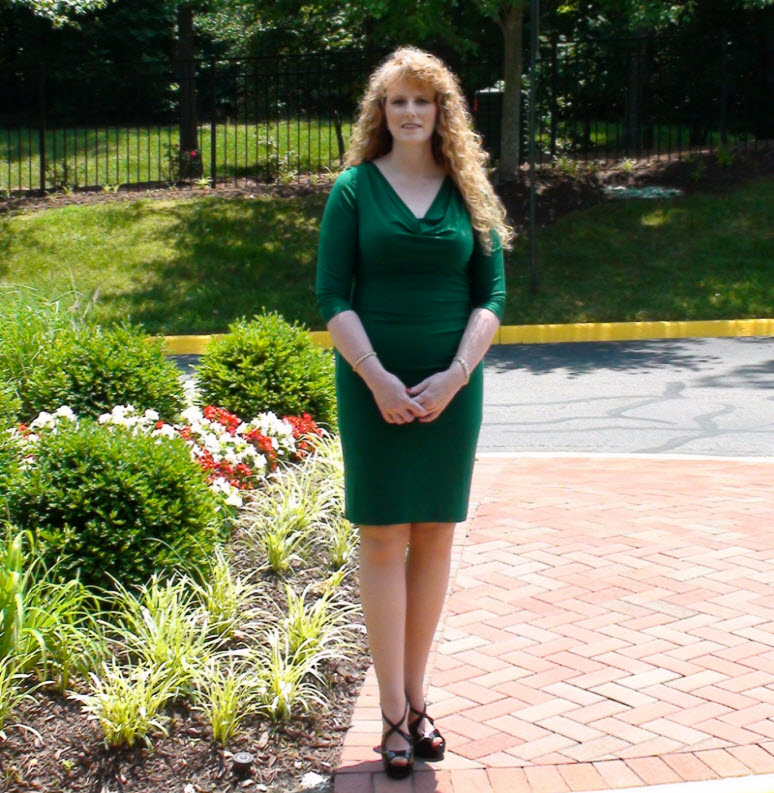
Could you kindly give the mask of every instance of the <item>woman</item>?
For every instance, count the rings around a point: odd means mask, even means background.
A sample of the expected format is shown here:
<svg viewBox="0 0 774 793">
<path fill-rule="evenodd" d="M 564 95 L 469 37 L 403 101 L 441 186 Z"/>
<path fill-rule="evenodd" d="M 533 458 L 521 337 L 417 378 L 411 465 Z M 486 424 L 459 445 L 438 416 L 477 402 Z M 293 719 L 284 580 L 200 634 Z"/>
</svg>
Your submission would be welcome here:
<svg viewBox="0 0 774 793">
<path fill-rule="evenodd" d="M 416 48 L 399 48 L 371 75 L 347 157 L 348 169 L 338 177 L 326 206 L 320 232 L 317 278 L 318 301 L 336 350 L 336 381 L 345 472 L 345 514 L 360 530 L 360 590 L 386 730 L 382 737 L 381 753 L 386 773 L 395 779 L 409 775 L 415 758 L 441 759 L 446 744 L 426 711 L 423 689 L 425 667 L 447 589 L 454 524 L 466 518 L 474 456 L 482 413 L 482 359 L 498 327 L 505 300 L 502 249 L 511 240 L 503 209 L 486 177 L 484 152 L 472 127 L 458 81 L 439 59 Z"/>
</svg>

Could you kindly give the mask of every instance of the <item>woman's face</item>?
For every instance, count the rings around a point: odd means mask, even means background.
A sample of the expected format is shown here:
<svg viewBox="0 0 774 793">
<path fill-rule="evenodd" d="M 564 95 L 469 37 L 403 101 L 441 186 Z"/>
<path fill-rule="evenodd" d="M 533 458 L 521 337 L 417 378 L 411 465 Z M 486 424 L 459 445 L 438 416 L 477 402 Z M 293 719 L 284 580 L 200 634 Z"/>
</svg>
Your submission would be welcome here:
<svg viewBox="0 0 774 793">
<path fill-rule="evenodd" d="M 430 139 L 434 130 L 438 111 L 435 100 L 435 92 L 431 87 L 410 78 L 402 78 L 393 82 L 387 90 L 384 107 L 387 126 L 393 137 L 393 142 L 412 144 L 424 143 Z"/>
</svg>

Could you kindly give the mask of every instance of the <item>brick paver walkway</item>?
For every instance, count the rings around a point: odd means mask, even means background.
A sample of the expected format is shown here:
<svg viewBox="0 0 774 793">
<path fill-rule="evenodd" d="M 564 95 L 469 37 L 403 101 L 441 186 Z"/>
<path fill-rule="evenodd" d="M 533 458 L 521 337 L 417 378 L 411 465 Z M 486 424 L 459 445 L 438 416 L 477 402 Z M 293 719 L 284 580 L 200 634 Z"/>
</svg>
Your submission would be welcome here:
<svg viewBox="0 0 774 793">
<path fill-rule="evenodd" d="M 433 793 L 559 793 L 774 773 L 774 464 L 716 460 L 517 458 L 484 458 L 477 462 L 470 520 L 457 528 L 451 589 L 429 665 L 429 707 L 450 748 L 442 763 L 418 763 L 411 779 L 398 782 L 386 778 L 374 749 L 380 737 L 378 693 L 372 668 L 360 695 L 335 779 L 335 793 Z"/>
</svg>

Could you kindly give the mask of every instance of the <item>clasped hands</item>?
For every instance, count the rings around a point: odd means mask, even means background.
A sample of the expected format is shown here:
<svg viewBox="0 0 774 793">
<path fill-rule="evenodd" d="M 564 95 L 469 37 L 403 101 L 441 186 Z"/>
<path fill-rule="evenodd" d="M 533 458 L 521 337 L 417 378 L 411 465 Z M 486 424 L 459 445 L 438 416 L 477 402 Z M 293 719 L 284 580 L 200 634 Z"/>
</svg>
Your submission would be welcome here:
<svg viewBox="0 0 774 793">
<path fill-rule="evenodd" d="M 417 419 L 423 423 L 434 421 L 444 410 L 465 381 L 461 367 L 453 367 L 434 374 L 414 386 L 408 387 L 396 376 L 387 372 L 372 385 L 371 389 L 382 416 L 388 423 L 402 424 L 409 423 Z"/>
</svg>

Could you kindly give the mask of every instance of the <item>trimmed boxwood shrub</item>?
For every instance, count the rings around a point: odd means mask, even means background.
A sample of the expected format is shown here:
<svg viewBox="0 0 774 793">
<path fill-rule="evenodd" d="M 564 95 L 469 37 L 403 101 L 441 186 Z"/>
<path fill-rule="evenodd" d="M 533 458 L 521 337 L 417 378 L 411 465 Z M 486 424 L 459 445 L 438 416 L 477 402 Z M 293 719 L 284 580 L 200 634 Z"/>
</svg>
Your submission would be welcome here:
<svg viewBox="0 0 774 793">
<path fill-rule="evenodd" d="M 210 489 L 200 467 L 191 459 L 188 447 L 182 439 L 160 439 L 119 429 L 111 431 L 93 421 L 81 421 L 79 426 L 61 424 L 56 433 L 46 433 L 35 446 L 34 466 L 18 472 L 10 484 L 8 498 L 12 523 L 35 534 L 44 560 L 49 567 L 61 556 L 58 574 L 67 579 L 79 574 L 86 585 L 110 586 L 108 573 L 124 584 L 145 582 L 154 572 L 203 565 L 226 526 L 219 516 L 217 497 Z"/>
<path fill-rule="evenodd" d="M 80 417 L 97 417 L 119 404 L 132 404 L 139 413 L 149 408 L 156 410 L 162 419 L 173 422 L 185 405 L 183 388 L 177 367 L 163 355 L 161 340 L 152 338 L 136 327 L 130 325 L 105 329 L 98 326 L 86 326 L 57 334 L 50 348 L 38 357 L 22 398 L 22 419 L 30 421 L 42 411 L 52 412 L 66 404 Z"/>
<path fill-rule="evenodd" d="M 317 423 L 332 426 L 335 421 L 335 393 L 333 359 L 331 354 L 313 343 L 303 325 L 289 323 L 275 312 L 255 316 L 250 322 L 241 319 L 229 326 L 229 334 L 210 342 L 197 368 L 197 379 L 202 403 L 219 405 L 247 420 L 264 411 L 271 411 L 279 416 L 309 413 Z"/>
</svg>

